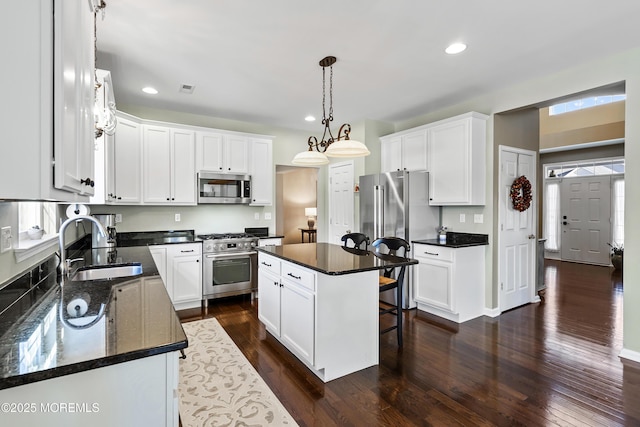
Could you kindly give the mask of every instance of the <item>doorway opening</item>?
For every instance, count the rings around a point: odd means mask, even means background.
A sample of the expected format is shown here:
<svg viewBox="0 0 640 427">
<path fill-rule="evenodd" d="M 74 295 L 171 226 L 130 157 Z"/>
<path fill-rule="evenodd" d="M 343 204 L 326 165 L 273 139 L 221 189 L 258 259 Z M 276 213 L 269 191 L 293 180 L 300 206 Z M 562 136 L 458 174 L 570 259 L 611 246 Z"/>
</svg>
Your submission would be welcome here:
<svg viewBox="0 0 640 427">
<path fill-rule="evenodd" d="M 317 216 L 318 172 L 317 168 L 276 165 L 276 234 L 284 236 L 281 243 L 288 244 L 301 243 L 303 234 L 302 230 L 307 230 L 311 228 L 317 228 Z M 316 215 L 307 216 L 306 213 L 315 213 L 311 208 L 316 208 Z M 311 221 L 316 222 L 310 228 Z"/>
</svg>

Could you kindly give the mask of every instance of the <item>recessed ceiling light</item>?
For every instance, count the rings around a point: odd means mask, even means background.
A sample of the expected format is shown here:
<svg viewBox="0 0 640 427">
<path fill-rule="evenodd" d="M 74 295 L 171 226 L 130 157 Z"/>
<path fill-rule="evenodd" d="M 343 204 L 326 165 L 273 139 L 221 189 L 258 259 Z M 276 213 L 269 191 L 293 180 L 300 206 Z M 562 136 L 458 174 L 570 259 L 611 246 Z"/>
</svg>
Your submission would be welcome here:
<svg viewBox="0 0 640 427">
<path fill-rule="evenodd" d="M 142 89 L 142 91 L 148 94 L 154 94 L 152 95 L 158 94 L 158 92 L 155 88 L 151 87 L 146 87 Z"/>
<path fill-rule="evenodd" d="M 462 43 L 453 43 L 444 50 L 448 54 L 455 54 L 459 53 L 463 51 L 467 48 L 466 44 Z"/>
<path fill-rule="evenodd" d="M 316 120 L 317 119 L 313 116 L 309 115 L 305 117 L 305 121 L 310 122 L 312 122 Z"/>
</svg>

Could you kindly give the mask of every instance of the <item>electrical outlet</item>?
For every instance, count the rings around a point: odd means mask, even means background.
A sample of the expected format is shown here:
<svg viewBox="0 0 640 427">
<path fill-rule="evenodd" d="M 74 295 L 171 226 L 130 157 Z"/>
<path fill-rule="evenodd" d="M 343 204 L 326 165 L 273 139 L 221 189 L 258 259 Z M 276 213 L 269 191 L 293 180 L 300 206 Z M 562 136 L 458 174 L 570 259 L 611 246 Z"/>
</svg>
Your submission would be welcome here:
<svg viewBox="0 0 640 427">
<path fill-rule="evenodd" d="M 460 214 L 459 217 L 459 221 L 460 223 L 464 223 L 466 221 L 466 217 L 465 214 Z"/>
<path fill-rule="evenodd" d="M 117 223 L 121 223 L 122 221 L 122 214 L 115 214 L 115 222 Z"/>
<path fill-rule="evenodd" d="M 4 253 L 12 248 L 12 242 L 11 227 L 9 226 L 5 226 L 0 229 L 0 253 Z"/>
<path fill-rule="evenodd" d="M 258 220 L 260 219 L 260 215 L 257 211 L 255 214 L 254 212 L 254 220 Z"/>
<path fill-rule="evenodd" d="M 271 220 L 271 212 L 265 212 L 264 215 L 264 219 L 267 220 Z"/>
<path fill-rule="evenodd" d="M 181 220 L 181 215 L 180 213 L 176 213 L 175 216 L 175 222 L 180 222 Z"/>
<path fill-rule="evenodd" d="M 483 223 L 483 214 L 474 214 L 474 223 Z"/>
</svg>

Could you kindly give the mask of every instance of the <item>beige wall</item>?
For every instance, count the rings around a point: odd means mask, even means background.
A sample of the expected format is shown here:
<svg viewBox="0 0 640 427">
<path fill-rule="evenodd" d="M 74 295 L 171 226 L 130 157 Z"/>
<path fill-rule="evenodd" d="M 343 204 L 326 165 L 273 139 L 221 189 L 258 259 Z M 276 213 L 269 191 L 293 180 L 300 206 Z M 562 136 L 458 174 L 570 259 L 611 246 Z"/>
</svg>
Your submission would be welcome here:
<svg viewBox="0 0 640 427">
<path fill-rule="evenodd" d="M 557 115 L 549 116 L 549 107 L 540 109 L 540 148 L 544 149 L 561 147 L 594 142 L 620 139 L 624 138 L 625 102 L 621 101 Z"/>
</svg>

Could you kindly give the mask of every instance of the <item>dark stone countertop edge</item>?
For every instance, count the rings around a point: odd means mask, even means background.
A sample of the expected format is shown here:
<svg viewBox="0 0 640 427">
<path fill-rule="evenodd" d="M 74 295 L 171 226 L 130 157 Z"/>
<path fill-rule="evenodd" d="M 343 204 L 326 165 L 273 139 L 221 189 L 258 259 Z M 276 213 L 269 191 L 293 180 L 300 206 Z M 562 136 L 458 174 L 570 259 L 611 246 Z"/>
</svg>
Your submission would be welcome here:
<svg viewBox="0 0 640 427">
<path fill-rule="evenodd" d="M 284 235 L 279 235 L 275 234 L 271 235 L 272 234 L 265 236 L 258 236 L 258 238 L 262 240 L 263 239 L 267 239 L 284 238 Z"/>
<path fill-rule="evenodd" d="M 352 274 L 361 272 L 379 270 L 383 269 L 383 267 L 375 266 L 364 268 L 353 269 L 338 271 L 330 271 L 322 269 L 318 267 L 307 264 L 302 262 L 270 251 L 268 247 L 260 247 L 256 248 L 259 252 L 263 252 L 267 254 L 301 266 L 321 273 L 323 274 L 335 276 L 341 275 Z M 406 262 L 398 263 L 397 266 L 406 265 L 412 265 L 417 264 L 420 262 L 415 259 L 408 259 Z"/>
<path fill-rule="evenodd" d="M 0 390 L 65 376 L 95 369 L 114 365 L 148 357 L 180 350 L 188 347 L 188 340 L 184 340 L 173 343 L 148 349 L 139 350 L 127 353 L 117 355 L 98 358 L 63 366 L 0 379 Z"/>
</svg>

